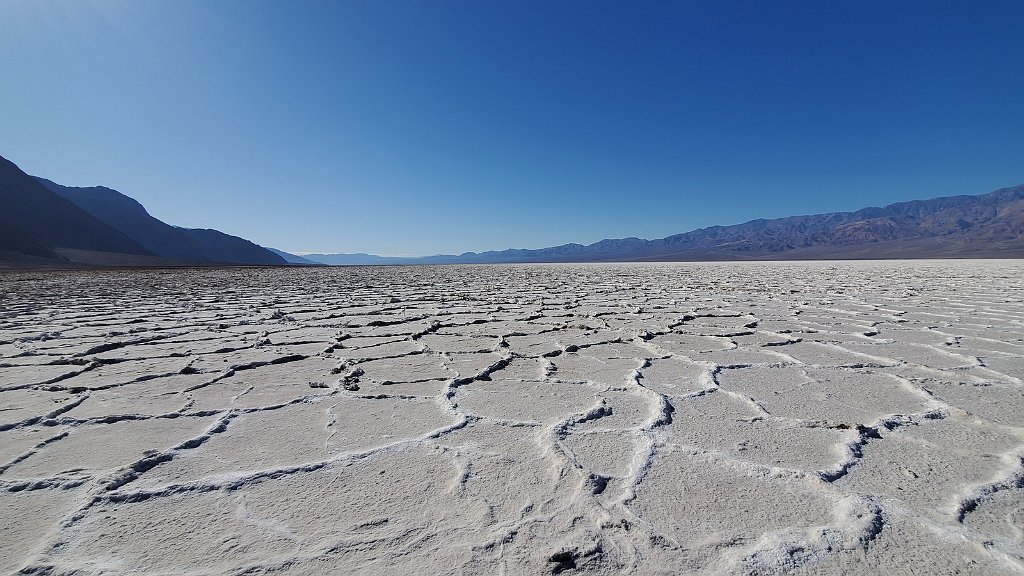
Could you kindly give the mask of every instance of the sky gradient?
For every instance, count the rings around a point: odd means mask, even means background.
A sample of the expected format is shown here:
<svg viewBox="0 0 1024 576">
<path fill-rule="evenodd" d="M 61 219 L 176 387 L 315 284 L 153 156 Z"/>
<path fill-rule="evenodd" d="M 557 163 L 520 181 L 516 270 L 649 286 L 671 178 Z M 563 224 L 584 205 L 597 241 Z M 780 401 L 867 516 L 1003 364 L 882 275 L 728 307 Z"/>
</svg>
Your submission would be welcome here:
<svg viewBox="0 0 1024 576">
<path fill-rule="evenodd" d="M 28 172 L 68 185 L 107 185 L 139 200 L 160 220 L 187 227 L 211 227 L 292 252 L 362 252 L 406 256 L 540 246 L 632 236 L 657 238 L 709 225 L 865 207 L 952 194 L 980 194 L 1024 181 L 1024 2 L 947 2 L 588 2 L 314 1 L 261 3 L 244 1 L 0 0 L 0 153 Z"/>
</svg>

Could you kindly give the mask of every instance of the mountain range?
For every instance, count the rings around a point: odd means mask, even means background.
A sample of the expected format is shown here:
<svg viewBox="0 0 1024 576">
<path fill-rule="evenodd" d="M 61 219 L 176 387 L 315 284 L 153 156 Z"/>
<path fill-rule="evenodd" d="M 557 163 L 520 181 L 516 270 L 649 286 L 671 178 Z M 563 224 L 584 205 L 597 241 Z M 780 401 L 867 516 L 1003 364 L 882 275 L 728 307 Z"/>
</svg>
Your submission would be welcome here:
<svg viewBox="0 0 1024 576">
<path fill-rule="evenodd" d="M 107 187 L 65 187 L 44 178 L 30 176 L 0 156 L 0 261 L 43 264 L 64 263 L 95 265 L 191 265 L 196 264 L 303 265 L 451 264 L 573 262 L 780 260 L 911 258 L 1024 258 L 1024 185 L 1001 189 L 987 194 L 953 196 L 899 203 L 855 211 L 755 220 L 731 226 L 712 226 L 653 240 L 636 238 L 608 239 L 587 245 L 573 243 L 538 249 L 517 249 L 419 257 L 389 257 L 358 253 L 294 255 L 215 230 L 183 228 L 169 225 L 150 215 L 138 201 Z"/>
<path fill-rule="evenodd" d="M 653 240 L 636 238 L 608 239 L 587 245 L 573 243 L 538 249 L 519 249 L 410 258 L 384 257 L 361 254 L 304 254 L 307 259 L 326 264 L 444 264 L 467 263 L 657 261 L 801 260 L 808 259 L 953 258 L 1024 258 L 1024 184 L 981 195 L 964 195 L 897 203 L 880 208 L 872 207 L 856 211 L 756 220 L 729 226 L 714 226 Z"/>
<path fill-rule="evenodd" d="M 43 264 L 128 265 L 165 265 L 222 264 L 277 265 L 286 264 L 285 259 L 271 251 L 247 240 L 215 230 L 182 228 L 170 225 L 150 215 L 142 205 L 132 198 L 106 187 L 76 187 L 62 186 L 44 178 L 30 176 L 7 159 L 0 157 L 0 257 L 0 261 Z"/>
</svg>

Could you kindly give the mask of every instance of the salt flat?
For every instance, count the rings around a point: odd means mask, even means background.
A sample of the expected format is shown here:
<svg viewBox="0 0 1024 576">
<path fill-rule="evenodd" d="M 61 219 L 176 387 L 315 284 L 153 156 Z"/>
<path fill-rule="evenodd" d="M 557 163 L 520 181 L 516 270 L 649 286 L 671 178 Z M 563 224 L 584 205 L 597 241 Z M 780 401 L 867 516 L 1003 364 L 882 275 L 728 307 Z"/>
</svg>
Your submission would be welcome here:
<svg viewBox="0 0 1024 576">
<path fill-rule="evenodd" d="M 1024 269 L 1020 260 L 784 263 L 5 272 L 0 275 L 0 571 L 49 574 L 564 574 L 801 573 L 1003 574 L 1024 572 Z"/>
</svg>

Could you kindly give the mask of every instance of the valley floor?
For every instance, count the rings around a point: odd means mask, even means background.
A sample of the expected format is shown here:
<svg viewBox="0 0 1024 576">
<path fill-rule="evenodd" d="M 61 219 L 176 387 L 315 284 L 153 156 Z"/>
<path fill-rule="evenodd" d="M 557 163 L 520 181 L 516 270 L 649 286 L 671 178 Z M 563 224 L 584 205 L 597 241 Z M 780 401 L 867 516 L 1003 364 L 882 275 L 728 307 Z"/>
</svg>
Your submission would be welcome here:
<svg viewBox="0 0 1024 576">
<path fill-rule="evenodd" d="M 782 574 L 1007 574 L 1024 570 L 1024 261 L 933 261 L 64 271 L 0 272 L 0 571 L 51 574 Z"/>
</svg>

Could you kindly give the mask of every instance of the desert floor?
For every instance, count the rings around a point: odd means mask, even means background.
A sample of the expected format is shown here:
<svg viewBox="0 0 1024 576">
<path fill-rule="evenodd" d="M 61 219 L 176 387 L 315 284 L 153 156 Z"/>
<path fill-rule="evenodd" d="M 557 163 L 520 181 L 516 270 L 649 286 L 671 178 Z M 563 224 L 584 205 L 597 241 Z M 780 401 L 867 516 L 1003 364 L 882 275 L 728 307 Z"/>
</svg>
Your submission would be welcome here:
<svg viewBox="0 0 1024 576">
<path fill-rule="evenodd" d="M 1024 261 L 919 261 L 783 263 L 5 272 L 0 275 L 0 572 L 60 574 L 568 574 L 795 573 L 1006 574 L 1024 571 Z"/>
</svg>

